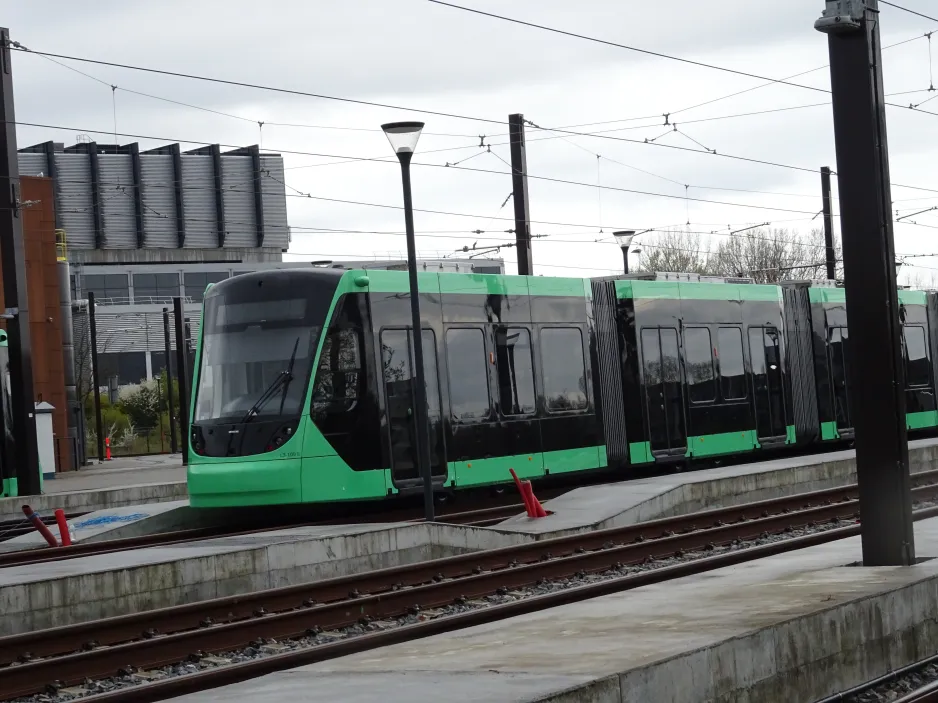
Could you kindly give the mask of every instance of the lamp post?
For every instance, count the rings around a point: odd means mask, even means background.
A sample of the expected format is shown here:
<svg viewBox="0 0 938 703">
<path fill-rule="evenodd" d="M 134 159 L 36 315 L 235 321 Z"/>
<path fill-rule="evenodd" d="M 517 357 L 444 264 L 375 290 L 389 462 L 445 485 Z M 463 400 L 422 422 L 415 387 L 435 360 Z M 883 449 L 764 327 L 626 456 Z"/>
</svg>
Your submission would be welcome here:
<svg viewBox="0 0 938 703">
<path fill-rule="evenodd" d="M 433 491 L 429 447 L 428 409 L 422 343 L 422 330 L 419 306 L 416 253 L 410 175 L 410 163 L 424 123 L 420 122 L 398 122 L 381 125 L 383 130 L 400 162 L 402 175 L 408 262 L 409 284 L 412 319 L 412 330 L 415 389 L 413 397 L 415 406 L 414 418 L 415 422 L 416 454 L 418 473 L 423 476 L 425 517 L 427 521 L 434 521 Z"/>
<path fill-rule="evenodd" d="M 630 244 L 636 235 L 636 231 L 630 230 L 613 232 L 613 234 L 623 253 L 624 269 L 625 274 L 629 274 L 629 264 L 628 260 Z"/>
</svg>

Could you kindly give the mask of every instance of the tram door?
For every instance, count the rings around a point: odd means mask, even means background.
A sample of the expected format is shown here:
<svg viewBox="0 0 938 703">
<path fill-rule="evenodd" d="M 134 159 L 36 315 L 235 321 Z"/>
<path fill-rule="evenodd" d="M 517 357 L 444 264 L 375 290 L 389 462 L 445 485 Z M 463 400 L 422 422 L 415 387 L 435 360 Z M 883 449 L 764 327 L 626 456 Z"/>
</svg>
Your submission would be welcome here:
<svg viewBox="0 0 938 703">
<path fill-rule="evenodd" d="M 645 397 L 649 424 L 650 447 L 653 454 L 674 455 L 684 455 L 687 444 L 684 417 L 684 405 L 677 331 L 672 328 L 647 328 L 642 330 L 642 348 Z"/>
<path fill-rule="evenodd" d="M 410 329 L 390 329 L 381 331 L 380 340 L 386 403 L 387 423 L 391 452 L 391 471 L 393 484 L 399 488 L 418 483 L 422 480 L 418 470 L 417 453 L 413 349 Z M 438 374 L 436 341 L 433 331 L 424 329 L 422 337 L 429 427 L 431 474 L 436 479 L 446 479 L 446 470 Z"/>
<path fill-rule="evenodd" d="M 853 427 L 849 409 L 847 381 L 847 366 L 849 362 L 848 337 L 848 329 L 844 327 L 837 327 L 829 329 L 829 355 L 831 386 L 836 426 L 838 430 L 849 429 Z"/>
<path fill-rule="evenodd" d="M 753 381 L 755 410 L 757 421 L 758 440 L 785 437 L 787 428 L 782 381 L 779 334 L 775 327 L 749 327 L 749 341 Z"/>
</svg>

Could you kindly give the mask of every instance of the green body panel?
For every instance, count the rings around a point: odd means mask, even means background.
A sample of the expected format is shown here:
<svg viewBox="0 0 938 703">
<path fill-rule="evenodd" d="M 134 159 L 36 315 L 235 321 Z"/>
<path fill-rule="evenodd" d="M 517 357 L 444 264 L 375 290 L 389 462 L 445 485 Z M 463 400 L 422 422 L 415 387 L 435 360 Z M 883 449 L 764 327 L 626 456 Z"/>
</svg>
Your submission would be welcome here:
<svg viewBox="0 0 938 703">
<path fill-rule="evenodd" d="M 765 301 L 782 303 L 782 288 L 771 285 L 739 284 L 723 284 L 699 282 L 655 281 L 631 280 L 620 280 L 615 282 L 617 298 L 650 299 L 720 300 L 731 301 Z"/>
<path fill-rule="evenodd" d="M 14 497 L 18 496 L 17 486 L 18 478 L 8 478 L 2 480 L 2 493 L 0 497 Z"/>
<path fill-rule="evenodd" d="M 378 498 L 385 496 L 390 486 L 390 472 L 382 470 L 364 471 L 354 471 L 338 456 L 334 452 L 332 456 L 311 457 L 304 456 L 302 463 L 302 494 L 303 502 L 324 502 Z"/>
<path fill-rule="evenodd" d="M 651 452 L 650 446 L 650 442 L 646 441 L 638 442 L 630 443 L 629 448 L 630 464 L 636 464 L 654 462 L 654 458 Z"/>
<path fill-rule="evenodd" d="M 809 301 L 813 303 L 821 303 L 842 304 L 846 302 L 846 297 L 845 288 L 810 287 L 809 290 Z M 900 289 L 898 292 L 898 299 L 901 304 L 910 305 L 926 305 L 926 292 L 917 290 Z"/>
<path fill-rule="evenodd" d="M 827 441 L 825 440 L 839 439 L 840 436 L 836 426 L 836 422 L 832 421 L 821 423 L 821 439 Z"/>
<path fill-rule="evenodd" d="M 788 425 L 786 428 L 786 444 L 792 444 L 796 443 L 796 427 L 792 425 Z"/>
<path fill-rule="evenodd" d="M 545 472 L 551 475 L 580 470 L 586 470 L 604 467 L 606 463 L 605 446 L 601 446 L 555 451 L 542 453 Z"/>
<path fill-rule="evenodd" d="M 925 291 L 903 289 L 898 291 L 898 299 L 900 303 L 907 305 L 926 305 L 926 301 L 927 295 Z"/>
<path fill-rule="evenodd" d="M 906 420 L 908 429 L 912 430 L 938 426 L 938 411 L 922 411 L 924 412 L 907 413 Z"/>
<path fill-rule="evenodd" d="M 715 456 L 723 454 L 750 451 L 760 446 L 757 440 L 757 433 L 754 429 L 688 438 L 688 448 L 686 456 L 695 457 Z"/>
<path fill-rule="evenodd" d="M 301 460 L 298 456 L 292 458 L 268 459 L 266 454 L 254 457 L 242 457 L 235 461 L 202 461 L 205 457 L 198 457 L 200 461 L 195 463 L 190 462 L 187 473 L 190 505 L 195 508 L 204 508 L 255 505 L 269 505 L 301 502 Z"/>
<path fill-rule="evenodd" d="M 520 479 L 535 478 L 544 475 L 543 455 L 539 453 L 469 460 L 449 463 L 451 473 L 455 478 L 455 486 L 467 486 L 493 484 L 513 480 L 508 470 L 513 468 Z"/>
</svg>

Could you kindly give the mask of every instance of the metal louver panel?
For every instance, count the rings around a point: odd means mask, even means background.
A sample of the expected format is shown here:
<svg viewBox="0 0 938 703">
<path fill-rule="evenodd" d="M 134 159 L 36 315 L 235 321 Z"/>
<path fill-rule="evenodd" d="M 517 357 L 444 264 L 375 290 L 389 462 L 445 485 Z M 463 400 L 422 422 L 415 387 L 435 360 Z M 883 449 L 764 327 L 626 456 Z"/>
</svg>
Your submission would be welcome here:
<svg viewBox="0 0 938 703">
<path fill-rule="evenodd" d="M 48 177 L 49 173 L 47 166 L 47 161 L 45 153 L 28 153 L 18 153 L 18 167 L 20 175 L 29 176 L 38 176 L 40 175 Z"/>
<path fill-rule="evenodd" d="M 134 201 L 134 187 L 132 162 L 129 154 L 101 154 L 98 156 L 100 167 L 100 189 L 103 214 L 104 232 L 103 242 L 106 249 L 137 248 L 137 238 Z"/>
<path fill-rule="evenodd" d="M 59 190 L 61 223 L 66 232 L 68 249 L 95 249 L 95 236 L 90 171 L 90 162 L 88 154 L 72 153 L 56 153 L 55 160 Z M 132 216 L 132 198 L 130 198 L 131 212 Z"/>
<path fill-rule="evenodd" d="M 161 311 L 128 311 L 127 306 L 114 306 L 115 312 L 108 311 L 108 306 L 99 306 L 96 311 L 96 319 L 98 346 L 98 353 L 151 352 L 164 350 L 163 319 Z M 73 324 L 76 346 L 87 350 L 88 338 L 88 317 L 86 312 L 73 316 Z M 185 311 L 185 316 L 189 318 L 192 337 L 193 350 L 196 349 L 201 319 L 201 307 Z M 176 349 L 174 320 L 170 310 L 171 333 L 170 337 L 171 349 Z"/>
<path fill-rule="evenodd" d="M 254 201 L 254 176 L 251 156 L 222 156 L 223 196 L 226 229 L 225 248 L 248 248 L 257 246 L 257 234 Z"/>
<path fill-rule="evenodd" d="M 145 247 L 162 248 L 175 248 L 178 244 L 176 221 L 173 161 L 172 155 L 141 155 L 141 167 L 144 231 Z"/>
<path fill-rule="evenodd" d="M 272 247 L 282 249 L 288 249 L 290 242 L 290 235 L 287 222 L 287 209 L 285 193 L 285 176 L 283 157 L 261 156 L 261 167 L 266 171 L 261 180 L 264 207 L 265 235 L 265 247 Z"/>
<path fill-rule="evenodd" d="M 181 158 L 183 175 L 183 198 L 186 223 L 186 248 L 216 248 L 218 242 L 215 204 L 214 173 L 211 158 L 206 156 L 183 155 Z"/>
</svg>

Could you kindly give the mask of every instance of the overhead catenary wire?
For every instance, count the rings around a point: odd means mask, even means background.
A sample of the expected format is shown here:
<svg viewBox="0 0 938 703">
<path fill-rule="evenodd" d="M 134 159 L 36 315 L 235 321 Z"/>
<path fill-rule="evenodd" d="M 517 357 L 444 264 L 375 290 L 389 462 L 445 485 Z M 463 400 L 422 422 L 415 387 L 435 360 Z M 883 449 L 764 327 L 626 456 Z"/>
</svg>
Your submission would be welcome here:
<svg viewBox="0 0 938 703">
<path fill-rule="evenodd" d="M 740 76 L 821 93 L 831 94 L 829 89 L 797 83 L 784 79 L 775 79 L 749 72 L 685 58 L 602 39 L 545 25 L 493 13 L 440 0 L 426 0 L 432 3 L 443 6 L 553 33 L 655 57 Z M 886 102 L 884 104 L 889 106 L 937 116 L 938 114 L 912 106 Z"/>
</svg>

